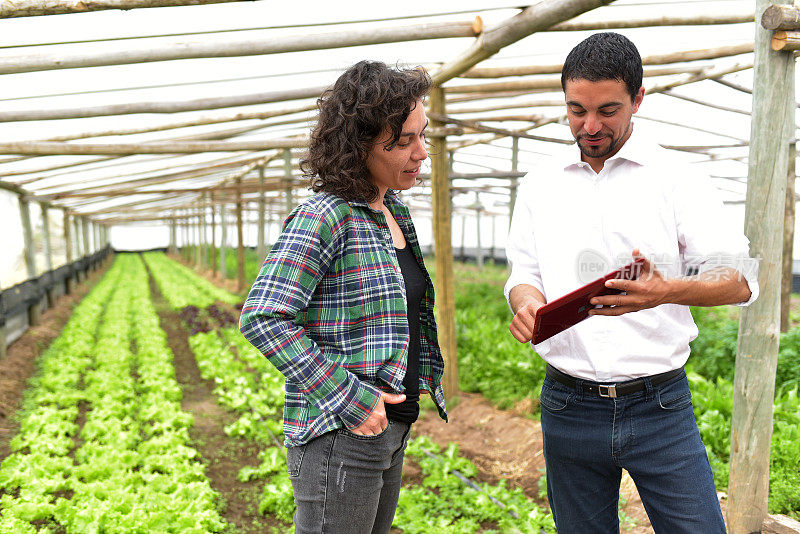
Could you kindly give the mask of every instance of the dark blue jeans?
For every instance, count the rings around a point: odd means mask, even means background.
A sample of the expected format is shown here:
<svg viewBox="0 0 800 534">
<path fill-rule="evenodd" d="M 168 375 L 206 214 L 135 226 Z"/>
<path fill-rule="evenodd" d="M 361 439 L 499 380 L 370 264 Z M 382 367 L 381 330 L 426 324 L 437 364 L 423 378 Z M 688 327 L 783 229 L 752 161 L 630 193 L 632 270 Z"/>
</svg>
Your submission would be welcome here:
<svg viewBox="0 0 800 534">
<path fill-rule="evenodd" d="M 287 452 L 287 465 L 297 507 L 294 518 L 296 534 L 324 533 L 329 534 L 386 534 L 390 531 L 398 501 L 404 455 L 410 428 L 410 424 L 391 421 L 383 432 L 374 436 L 357 435 L 345 429 L 328 432 L 301 446 L 289 448 Z"/>
<path fill-rule="evenodd" d="M 541 418 L 547 474 L 548 497 L 559 534 L 619 533 L 618 505 L 621 470 L 626 469 L 634 480 L 655 533 L 678 534 L 698 534 L 725 533 L 725 528 L 708 459 L 694 419 L 686 374 L 654 387 L 646 378 L 646 390 L 617 398 L 605 398 L 583 392 L 579 385 L 573 389 L 546 376 L 541 393 Z"/>
</svg>

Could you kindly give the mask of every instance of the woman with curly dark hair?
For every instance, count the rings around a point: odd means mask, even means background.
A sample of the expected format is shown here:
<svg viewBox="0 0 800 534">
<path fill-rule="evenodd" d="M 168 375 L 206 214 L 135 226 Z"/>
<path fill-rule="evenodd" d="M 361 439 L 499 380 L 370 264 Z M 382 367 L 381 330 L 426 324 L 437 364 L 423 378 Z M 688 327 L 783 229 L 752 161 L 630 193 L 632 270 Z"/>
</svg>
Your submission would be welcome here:
<svg viewBox="0 0 800 534">
<path fill-rule="evenodd" d="M 282 234 L 272 248 L 245 303 L 240 324 L 242 333 L 286 376 L 284 429 L 288 469 L 296 500 L 295 532 L 362 533 L 389 533 L 398 500 L 404 453 L 411 424 L 418 418 L 420 392 L 431 394 L 442 418 L 447 419 L 441 382 L 444 366 L 438 345 L 433 309 L 433 290 L 408 209 L 396 194 L 416 184 L 422 162 L 427 158 L 425 131 L 427 124 L 423 103 L 432 83 L 423 69 L 393 69 L 380 62 L 363 61 L 346 70 L 318 101 L 320 112 L 302 168 L 316 194 L 293 210 L 286 220 Z"/>
</svg>

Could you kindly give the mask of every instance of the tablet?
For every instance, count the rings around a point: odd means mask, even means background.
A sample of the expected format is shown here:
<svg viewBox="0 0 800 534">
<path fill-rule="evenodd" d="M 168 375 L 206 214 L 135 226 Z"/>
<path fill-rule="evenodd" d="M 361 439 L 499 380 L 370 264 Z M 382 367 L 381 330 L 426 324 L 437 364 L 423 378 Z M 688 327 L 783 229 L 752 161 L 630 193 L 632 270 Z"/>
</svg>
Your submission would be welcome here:
<svg viewBox="0 0 800 534">
<path fill-rule="evenodd" d="M 623 293 L 618 289 L 605 287 L 605 282 L 612 279 L 621 279 L 634 280 L 638 278 L 641 272 L 644 262 L 644 258 L 639 258 L 634 261 L 557 299 L 550 302 L 538 309 L 535 317 L 533 343 L 537 344 L 571 327 L 589 317 L 589 311 L 596 307 L 589 302 L 592 298 L 597 296 Z"/>
</svg>

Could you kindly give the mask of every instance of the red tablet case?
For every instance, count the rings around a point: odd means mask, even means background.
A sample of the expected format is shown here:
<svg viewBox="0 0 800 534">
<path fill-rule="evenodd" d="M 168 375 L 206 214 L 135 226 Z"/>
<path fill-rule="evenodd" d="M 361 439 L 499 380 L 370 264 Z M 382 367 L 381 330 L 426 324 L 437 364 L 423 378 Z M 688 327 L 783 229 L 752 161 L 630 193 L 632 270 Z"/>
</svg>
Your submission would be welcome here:
<svg viewBox="0 0 800 534">
<path fill-rule="evenodd" d="M 622 293 L 622 290 L 605 287 L 605 282 L 612 279 L 621 279 L 634 280 L 638 278 L 641 272 L 644 262 L 644 258 L 639 258 L 634 261 L 547 304 L 538 309 L 535 318 L 533 343 L 537 344 L 571 327 L 589 317 L 589 311 L 596 307 L 589 302 L 592 298 L 597 296 Z"/>
</svg>

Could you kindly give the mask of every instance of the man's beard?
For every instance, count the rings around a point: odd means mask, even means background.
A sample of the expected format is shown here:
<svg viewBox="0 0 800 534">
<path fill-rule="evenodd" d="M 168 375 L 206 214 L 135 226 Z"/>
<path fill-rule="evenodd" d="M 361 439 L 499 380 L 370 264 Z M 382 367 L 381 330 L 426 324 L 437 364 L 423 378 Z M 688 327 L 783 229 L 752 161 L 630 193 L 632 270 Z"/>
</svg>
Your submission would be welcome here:
<svg viewBox="0 0 800 534">
<path fill-rule="evenodd" d="M 611 138 L 609 146 L 604 149 L 600 146 L 585 146 L 581 144 L 581 139 L 588 136 L 582 135 L 577 137 L 576 143 L 583 154 L 592 158 L 602 158 L 608 156 L 618 149 L 618 146 L 623 139 L 625 139 L 630 129 L 630 123 L 629 123 L 624 133 L 619 138 L 615 139 L 611 136 L 607 136 Z"/>
</svg>

